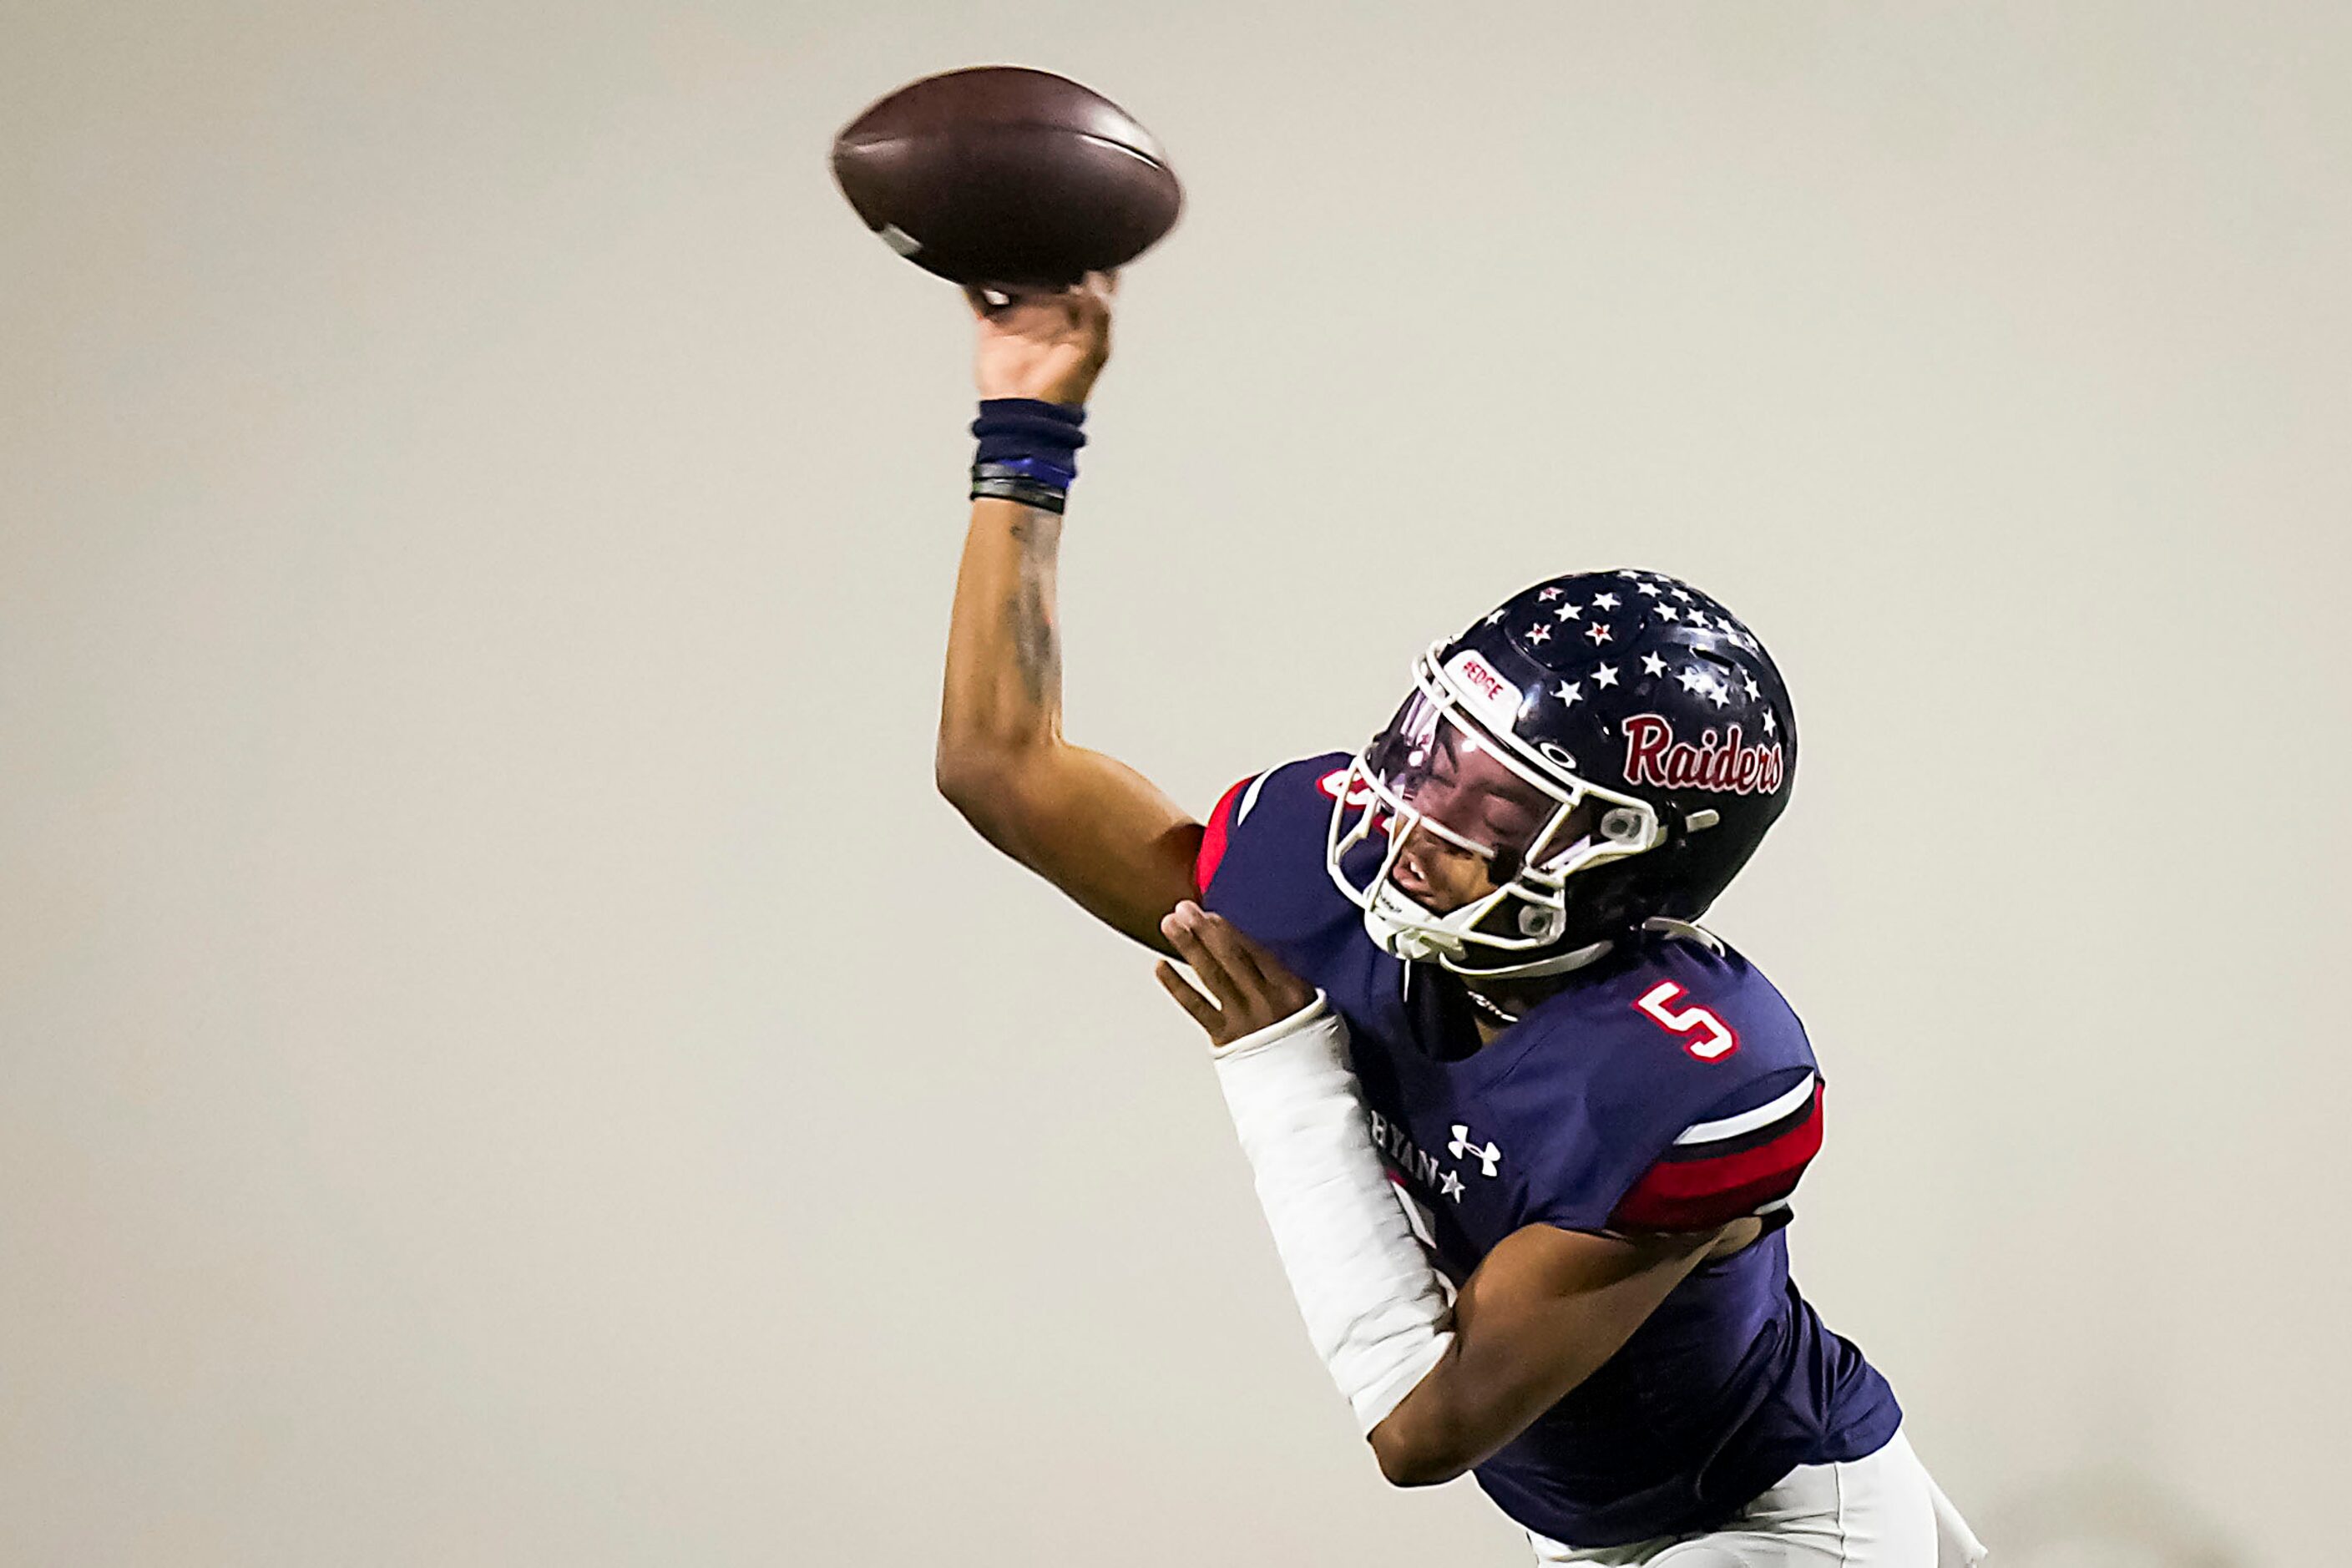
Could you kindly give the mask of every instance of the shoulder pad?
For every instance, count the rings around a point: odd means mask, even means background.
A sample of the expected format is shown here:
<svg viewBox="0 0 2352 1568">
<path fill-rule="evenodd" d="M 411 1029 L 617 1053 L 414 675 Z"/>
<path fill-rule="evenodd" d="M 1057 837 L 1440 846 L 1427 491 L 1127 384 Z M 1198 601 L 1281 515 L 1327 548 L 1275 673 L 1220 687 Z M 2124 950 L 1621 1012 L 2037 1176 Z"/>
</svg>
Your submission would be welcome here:
<svg viewBox="0 0 2352 1568">
<path fill-rule="evenodd" d="M 1534 1035 L 1497 1091 L 1539 1160 L 1529 1164 L 1528 1218 L 1576 1229 L 1677 1228 L 1691 1202 L 1744 1185 L 1760 1167 L 1749 1135 L 1769 1125 L 1778 1136 L 1794 1100 L 1760 1124 L 1743 1120 L 1787 1098 L 1799 1083 L 1817 1085 L 1813 1058 L 1801 1024 L 1769 981 L 1738 954 L 1677 938 L 1653 939 L 1600 963 L 1590 979 L 1546 1001 L 1517 1026 Z M 1637 1217 L 1622 1212 L 1626 1201 L 1664 1163 L 1692 1166 L 1650 1189 Z M 1764 1160 L 1784 1160 L 1802 1143 L 1801 1132 Z M 1818 1147 L 1817 1102 L 1804 1106 Z M 1720 1165 L 1704 1162 L 1699 1155 L 1722 1154 L 1740 1163 Z"/>
<path fill-rule="evenodd" d="M 1221 799 L 1207 823 L 1194 873 L 1205 904 L 1255 938 L 1285 952 L 1289 943 L 1339 926 L 1360 928 L 1360 912 L 1339 892 L 1325 868 L 1326 850 L 1335 790 L 1345 778 L 1348 755 L 1335 752 L 1280 765 L 1236 784 Z"/>
</svg>

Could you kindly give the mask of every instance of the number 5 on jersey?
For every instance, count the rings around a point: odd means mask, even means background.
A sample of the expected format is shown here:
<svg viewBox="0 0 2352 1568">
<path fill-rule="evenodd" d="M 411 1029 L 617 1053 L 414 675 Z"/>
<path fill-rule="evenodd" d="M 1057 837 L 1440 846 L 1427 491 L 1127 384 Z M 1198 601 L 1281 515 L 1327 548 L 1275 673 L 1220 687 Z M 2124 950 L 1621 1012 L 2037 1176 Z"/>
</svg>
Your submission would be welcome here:
<svg viewBox="0 0 2352 1568">
<path fill-rule="evenodd" d="M 1698 1036 L 1683 1041 L 1687 1053 L 1703 1061 L 1717 1061 L 1739 1048 L 1736 1032 L 1711 1010 L 1696 1005 L 1676 1011 L 1672 1004 L 1687 994 L 1685 988 L 1673 981 L 1662 981 L 1636 1001 L 1633 1006 L 1664 1028 L 1680 1037 Z"/>
</svg>

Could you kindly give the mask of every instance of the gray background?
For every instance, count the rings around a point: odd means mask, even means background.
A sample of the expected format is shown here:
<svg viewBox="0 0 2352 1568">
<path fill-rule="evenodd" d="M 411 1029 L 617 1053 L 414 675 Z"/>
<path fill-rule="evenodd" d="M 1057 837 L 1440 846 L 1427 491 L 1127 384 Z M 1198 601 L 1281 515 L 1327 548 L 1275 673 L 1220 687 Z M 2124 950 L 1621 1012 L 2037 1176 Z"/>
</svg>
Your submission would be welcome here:
<svg viewBox="0 0 2352 1568">
<path fill-rule="evenodd" d="M 828 137 L 871 97 L 933 68 L 1012 59 L 1070 72 L 1120 99 L 1165 138 L 1190 188 L 1183 226 L 1130 276 L 1066 552 L 1070 728 L 1203 809 L 1234 776 L 1362 737 L 1392 707 L 1412 649 L 1538 574 L 1636 563 L 1693 576 L 1761 630 L 1793 680 L 1806 742 L 1796 806 L 1716 921 L 1791 993 L 1836 1080 L 1829 1149 L 1806 1183 L 1794 1253 L 1804 1287 L 1893 1376 L 1922 1455 L 2012 1563 L 2336 1561 L 2346 1275 L 2333 1226 L 2344 1100 L 2345 520 L 2352 26 L 2335 4 L 1324 5 L 254 4 L 10 5 L 0 19 L 0 1561 L 10 1564 L 1516 1563 L 1517 1537 L 1470 1487 L 1389 1493 L 1300 1335 L 1193 1035 L 1128 948 L 980 844 L 930 792 L 929 750 L 971 401 L 963 307 L 858 228 L 828 184 Z"/>
</svg>

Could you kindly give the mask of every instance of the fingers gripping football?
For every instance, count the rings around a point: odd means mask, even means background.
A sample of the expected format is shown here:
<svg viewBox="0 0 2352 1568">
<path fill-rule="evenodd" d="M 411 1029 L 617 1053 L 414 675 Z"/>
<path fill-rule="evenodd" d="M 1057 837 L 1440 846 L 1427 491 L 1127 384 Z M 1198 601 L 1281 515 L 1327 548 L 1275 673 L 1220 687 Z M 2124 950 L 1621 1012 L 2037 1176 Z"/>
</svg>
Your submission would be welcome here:
<svg viewBox="0 0 2352 1568">
<path fill-rule="evenodd" d="M 1161 922 L 1161 931 L 1199 980 L 1199 988 L 1188 983 L 1175 966 L 1163 960 L 1155 965 L 1155 974 L 1163 987 L 1219 1047 L 1292 1016 L 1315 1000 L 1315 989 L 1286 968 L 1277 958 L 1223 919 L 1189 900 L 1179 904 Z"/>
<path fill-rule="evenodd" d="M 1025 397 L 1074 405 L 1084 405 L 1110 353 L 1111 306 L 1117 281 L 1115 273 L 1092 273 L 1083 282 L 1058 292 L 1021 292 L 974 286 L 964 290 L 977 321 L 976 380 L 982 399 Z"/>
</svg>

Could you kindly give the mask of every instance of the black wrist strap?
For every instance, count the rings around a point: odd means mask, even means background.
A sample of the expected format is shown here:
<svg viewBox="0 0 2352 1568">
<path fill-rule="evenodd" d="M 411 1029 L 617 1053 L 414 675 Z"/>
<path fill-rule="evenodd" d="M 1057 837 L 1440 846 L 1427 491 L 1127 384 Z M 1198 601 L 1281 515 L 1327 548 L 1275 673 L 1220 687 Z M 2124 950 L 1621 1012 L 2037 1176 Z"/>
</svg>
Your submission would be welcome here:
<svg viewBox="0 0 2352 1568">
<path fill-rule="evenodd" d="M 971 469 L 970 498 L 975 500 L 986 499 L 1003 500 L 1060 515 L 1065 511 L 1068 491 L 1026 471 L 1025 467 L 1008 463 L 979 462 Z"/>
</svg>

